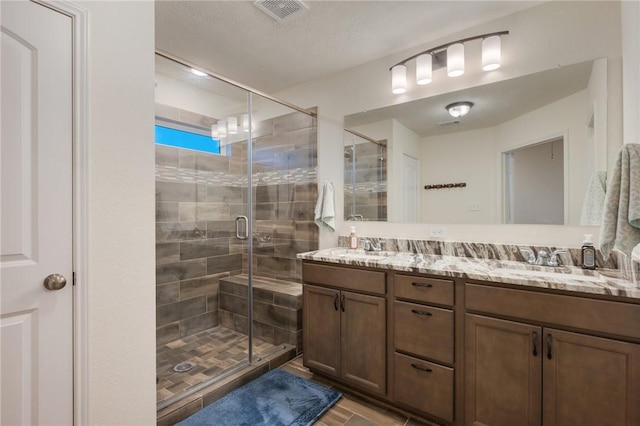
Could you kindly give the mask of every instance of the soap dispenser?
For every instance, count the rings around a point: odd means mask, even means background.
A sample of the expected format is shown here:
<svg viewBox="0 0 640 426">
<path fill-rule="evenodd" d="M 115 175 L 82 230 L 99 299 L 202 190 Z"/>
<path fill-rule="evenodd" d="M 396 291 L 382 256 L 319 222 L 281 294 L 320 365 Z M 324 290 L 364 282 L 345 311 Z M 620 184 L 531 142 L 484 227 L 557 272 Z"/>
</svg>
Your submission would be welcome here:
<svg viewBox="0 0 640 426">
<path fill-rule="evenodd" d="M 583 243 L 581 249 L 581 263 L 583 269 L 596 269 L 596 264 L 595 260 L 596 256 L 595 252 L 595 248 L 592 242 L 592 234 L 585 234 Z"/>
<path fill-rule="evenodd" d="M 356 230 L 355 226 L 351 226 L 350 229 L 350 234 L 348 240 L 348 245 L 350 249 L 357 249 L 358 247 L 358 238 L 356 234 Z"/>
</svg>

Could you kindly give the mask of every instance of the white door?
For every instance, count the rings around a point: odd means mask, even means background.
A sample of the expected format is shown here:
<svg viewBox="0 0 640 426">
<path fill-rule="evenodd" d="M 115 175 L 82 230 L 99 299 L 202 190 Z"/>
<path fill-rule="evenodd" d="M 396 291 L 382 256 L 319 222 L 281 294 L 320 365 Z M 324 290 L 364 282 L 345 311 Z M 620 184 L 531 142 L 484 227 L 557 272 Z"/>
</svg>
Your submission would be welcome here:
<svg viewBox="0 0 640 426">
<path fill-rule="evenodd" d="M 0 242 L 0 306 L 0 372 L 1 376 L 0 403 L 0 425 L 73 425 L 72 244 L 72 23 L 70 18 L 41 5 L 25 1 L 1 1 L 1 83 Z M 47 290 L 43 284 L 45 277 L 57 273 L 65 277 L 68 284 L 59 290 Z M 48 286 L 55 287 L 56 283 L 51 279 Z"/>
<path fill-rule="evenodd" d="M 419 199 L 418 194 L 418 160 L 404 153 L 403 156 L 403 222 L 408 223 L 413 223 L 418 222 L 418 203 Z"/>
</svg>

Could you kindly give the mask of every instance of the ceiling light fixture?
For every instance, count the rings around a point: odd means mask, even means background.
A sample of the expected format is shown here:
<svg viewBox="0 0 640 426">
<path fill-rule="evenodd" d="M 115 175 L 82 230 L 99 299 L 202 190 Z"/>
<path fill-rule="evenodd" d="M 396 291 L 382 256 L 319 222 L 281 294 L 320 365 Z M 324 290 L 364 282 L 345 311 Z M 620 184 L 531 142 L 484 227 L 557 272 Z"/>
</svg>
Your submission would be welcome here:
<svg viewBox="0 0 640 426">
<path fill-rule="evenodd" d="M 461 102 L 457 102 L 447 105 L 446 108 L 449 113 L 452 117 L 457 118 L 465 116 L 469 112 L 471 108 L 474 104 L 468 101 L 463 101 Z"/>
<path fill-rule="evenodd" d="M 199 70 L 192 68 L 189 70 L 195 75 L 200 77 L 204 77 L 208 75 L 208 74 Z"/>
<path fill-rule="evenodd" d="M 509 31 L 501 31 L 467 38 L 448 43 L 416 54 L 396 64 L 390 68 L 392 76 L 392 91 L 395 95 L 407 92 L 407 62 L 416 59 L 416 84 L 421 85 L 429 84 L 432 80 L 432 70 L 446 66 L 448 77 L 457 77 L 463 75 L 465 71 L 464 48 L 464 43 L 475 40 L 482 39 L 482 70 L 487 71 L 498 69 L 501 63 L 501 36 L 509 34 Z"/>
</svg>

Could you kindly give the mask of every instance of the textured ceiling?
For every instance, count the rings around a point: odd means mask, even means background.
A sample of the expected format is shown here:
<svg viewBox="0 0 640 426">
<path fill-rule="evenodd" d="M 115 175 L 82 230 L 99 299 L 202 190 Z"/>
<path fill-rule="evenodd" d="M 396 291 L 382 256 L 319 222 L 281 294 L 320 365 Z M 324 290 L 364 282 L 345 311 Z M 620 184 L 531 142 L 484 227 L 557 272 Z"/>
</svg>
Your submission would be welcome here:
<svg viewBox="0 0 640 426">
<path fill-rule="evenodd" d="M 156 1 L 156 47 L 221 75 L 267 93 L 271 93 L 334 73 L 428 42 L 474 25 L 516 12 L 539 3 L 531 1 L 305 1 L 310 10 L 283 22 L 277 22 L 256 8 L 251 1 Z"/>
</svg>

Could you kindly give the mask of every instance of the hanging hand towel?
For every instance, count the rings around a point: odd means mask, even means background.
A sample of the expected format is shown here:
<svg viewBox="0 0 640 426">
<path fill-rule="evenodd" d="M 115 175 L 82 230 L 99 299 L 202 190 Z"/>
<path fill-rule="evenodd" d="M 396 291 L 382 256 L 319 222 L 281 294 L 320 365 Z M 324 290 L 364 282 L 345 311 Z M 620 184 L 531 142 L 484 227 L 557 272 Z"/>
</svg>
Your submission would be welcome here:
<svg viewBox="0 0 640 426">
<path fill-rule="evenodd" d="M 583 204 L 581 215 L 580 224 L 582 226 L 600 226 L 602 220 L 605 201 L 606 181 L 606 171 L 596 171 L 593 174 L 589 183 Z"/>
<path fill-rule="evenodd" d="M 615 246 L 629 257 L 634 246 L 640 242 L 640 144 L 626 144 L 622 148 L 608 183 L 605 199 L 605 205 L 600 235 L 601 252 L 606 260 Z"/>
<path fill-rule="evenodd" d="M 315 209 L 315 221 L 320 228 L 325 227 L 329 228 L 331 231 L 335 231 L 335 214 L 334 191 L 333 185 L 329 182 L 325 182 L 318 198 Z"/>
</svg>

